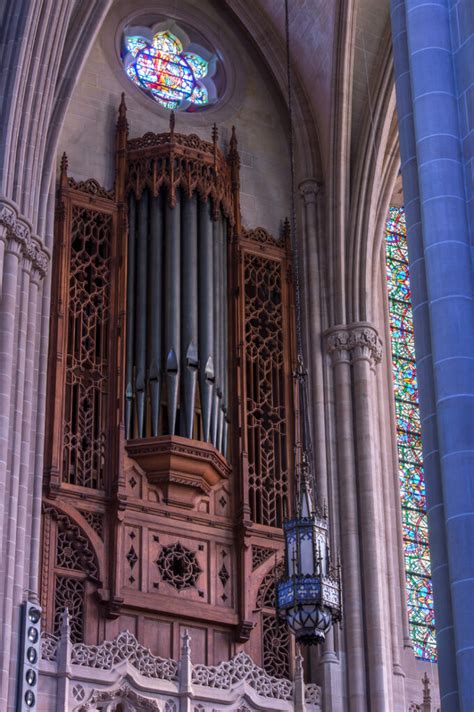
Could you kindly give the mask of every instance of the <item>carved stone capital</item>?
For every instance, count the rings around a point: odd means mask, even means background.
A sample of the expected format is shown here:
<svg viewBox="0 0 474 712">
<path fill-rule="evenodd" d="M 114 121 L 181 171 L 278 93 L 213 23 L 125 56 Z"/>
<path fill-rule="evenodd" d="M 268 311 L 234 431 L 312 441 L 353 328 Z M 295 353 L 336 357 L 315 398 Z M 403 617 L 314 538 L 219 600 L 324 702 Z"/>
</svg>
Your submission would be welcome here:
<svg viewBox="0 0 474 712">
<path fill-rule="evenodd" d="M 368 323 L 363 322 L 350 325 L 335 327 L 326 333 L 326 338 L 327 349 L 334 365 L 342 362 L 353 363 L 361 359 L 366 359 L 373 365 L 379 363 L 382 357 L 382 343 L 375 328 Z"/>
<path fill-rule="evenodd" d="M 350 333 L 351 355 L 352 363 L 359 359 L 366 359 L 372 364 L 380 363 L 382 356 L 382 343 L 375 328 L 368 324 L 352 325 Z"/>
<path fill-rule="evenodd" d="M 301 196 L 306 206 L 307 204 L 315 203 L 318 195 L 322 190 L 322 184 L 314 179 L 306 179 L 300 183 L 298 188 L 300 196 Z"/>
<path fill-rule="evenodd" d="M 332 330 L 326 334 L 326 342 L 327 350 L 331 358 L 333 365 L 340 363 L 350 363 L 350 334 L 346 327 L 339 327 Z"/>
<path fill-rule="evenodd" d="M 0 203 L 0 229 L 0 239 L 6 243 L 7 250 L 30 264 L 34 272 L 39 274 L 40 277 L 45 277 L 50 260 L 49 252 L 42 245 L 40 240 L 32 235 L 32 231 L 30 223 L 25 219 L 18 215 L 17 211 L 14 205 L 3 199 Z"/>
</svg>

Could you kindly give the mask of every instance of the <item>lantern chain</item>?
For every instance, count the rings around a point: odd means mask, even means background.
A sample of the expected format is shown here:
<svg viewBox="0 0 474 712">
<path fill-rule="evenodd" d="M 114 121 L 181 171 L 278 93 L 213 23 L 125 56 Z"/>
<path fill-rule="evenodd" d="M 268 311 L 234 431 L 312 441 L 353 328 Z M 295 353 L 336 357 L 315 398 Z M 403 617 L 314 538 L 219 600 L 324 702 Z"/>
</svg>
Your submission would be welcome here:
<svg viewBox="0 0 474 712">
<path fill-rule="evenodd" d="M 287 92 L 289 127 L 289 139 L 291 199 L 290 239 L 295 289 L 296 342 L 297 352 L 297 364 L 294 376 L 298 384 L 301 424 L 301 442 L 299 446 L 299 467 L 297 464 L 297 486 L 296 501 L 299 502 L 300 475 L 309 477 L 311 473 L 312 456 L 311 433 L 309 423 L 308 401 L 307 394 L 307 371 L 304 365 L 302 326 L 302 307 L 300 265 L 297 236 L 296 197 L 295 158 L 294 139 L 293 97 L 289 16 L 289 1 L 285 0 L 286 65 L 287 75 Z M 317 501 L 317 494 L 315 488 L 315 478 L 310 476 L 315 505 Z M 300 473 L 302 467 L 304 471 Z"/>
</svg>

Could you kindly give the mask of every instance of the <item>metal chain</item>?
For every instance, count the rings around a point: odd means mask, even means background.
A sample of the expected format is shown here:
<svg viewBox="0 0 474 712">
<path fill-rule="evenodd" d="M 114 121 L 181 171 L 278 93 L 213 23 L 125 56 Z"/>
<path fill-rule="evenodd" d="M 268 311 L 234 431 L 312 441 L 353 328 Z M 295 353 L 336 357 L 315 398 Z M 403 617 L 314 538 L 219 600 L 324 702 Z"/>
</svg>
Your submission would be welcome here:
<svg viewBox="0 0 474 712">
<path fill-rule="evenodd" d="M 292 255 L 295 291 L 296 332 L 298 360 L 303 360 L 302 321 L 301 310 L 301 294 L 298 253 L 296 234 L 296 229 L 295 168 L 293 114 L 291 73 L 290 60 L 291 55 L 290 50 L 290 42 L 289 19 L 288 0 L 285 0 L 285 19 L 286 41 L 287 77 L 288 108 L 290 139 L 290 163 L 291 185 L 291 208 L 290 231 L 290 240 Z"/>
<path fill-rule="evenodd" d="M 316 481 L 313 473 L 311 433 L 308 406 L 308 375 L 304 364 L 302 326 L 302 311 L 299 254 L 297 240 L 295 160 L 291 68 L 291 56 L 289 18 L 289 1 L 285 0 L 285 21 L 286 43 L 287 76 L 288 108 L 290 139 L 291 206 L 290 235 L 295 291 L 295 303 L 297 354 L 297 364 L 295 376 L 298 382 L 300 401 L 301 436 L 299 466 L 296 470 L 305 469 L 304 473 L 297 471 L 297 501 L 299 498 L 300 479 L 301 475 L 309 477 L 313 493 L 315 506 L 317 502 Z"/>
</svg>

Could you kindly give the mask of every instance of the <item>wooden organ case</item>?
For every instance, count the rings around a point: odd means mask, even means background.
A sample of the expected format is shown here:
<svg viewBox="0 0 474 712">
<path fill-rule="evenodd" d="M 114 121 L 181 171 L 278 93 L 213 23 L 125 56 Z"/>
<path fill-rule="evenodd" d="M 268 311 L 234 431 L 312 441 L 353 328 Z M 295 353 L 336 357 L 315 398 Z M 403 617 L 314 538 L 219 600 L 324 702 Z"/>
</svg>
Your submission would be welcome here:
<svg viewBox="0 0 474 712">
<path fill-rule="evenodd" d="M 241 226 L 239 202 L 239 155 L 234 131 L 227 156 L 219 149 L 216 128 L 210 142 L 175 132 L 173 114 L 169 132 L 129 139 L 125 105 L 122 98 L 116 132 L 116 178 L 114 191 L 107 191 L 92 179 L 80 183 L 69 177 L 66 156 L 62 159 L 57 208 L 49 366 L 43 517 L 42 600 L 48 630 L 55 632 L 63 607 L 69 607 L 73 642 L 97 643 L 127 629 L 155 654 L 176 659 L 184 628 L 190 630 L 193 663 L 215 664 L 244 649 L 271 674 L 284 678 L 292 675 L 291 643 L 285 626 L 275 616 L 274 576 L 283 554 L 282 518 L 290 503 L 292 482 L 294 399 L 291 374 L 294 363 L 293 305 L 288 232 L 279 241 L 260 228 L 246 232 Z"/>
</svg>

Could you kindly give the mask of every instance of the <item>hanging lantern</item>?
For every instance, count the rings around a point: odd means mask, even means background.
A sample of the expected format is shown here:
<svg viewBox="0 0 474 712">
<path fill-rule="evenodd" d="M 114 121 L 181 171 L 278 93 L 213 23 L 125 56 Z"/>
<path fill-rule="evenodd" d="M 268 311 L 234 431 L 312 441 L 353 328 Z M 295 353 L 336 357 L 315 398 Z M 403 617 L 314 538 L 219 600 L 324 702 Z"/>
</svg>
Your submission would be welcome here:
<svg viewBox="0 0 474 712">
<path fill-rule="evenodd" d="M 307 645 L 319 644 L 323 641 L 333 622 L 341 619 L 341 604 L 339 566 L 335 571 L 331 565 L 328 541 L 328 525 L 326 515 L 316 511 L 309 479 L 309 471 L 307 457 L 303 454 L 302 474 L 299 500 L 295 517 L 285 522 L 283 526 L 285 541 L 285 573 L 276 583 L 277 615 L 284 619 L 298 642 Z"/>
</svg>

